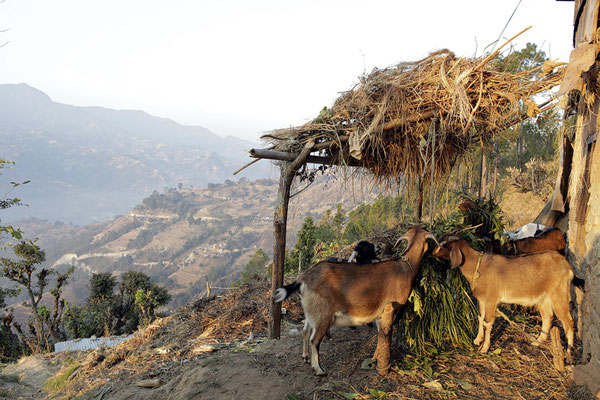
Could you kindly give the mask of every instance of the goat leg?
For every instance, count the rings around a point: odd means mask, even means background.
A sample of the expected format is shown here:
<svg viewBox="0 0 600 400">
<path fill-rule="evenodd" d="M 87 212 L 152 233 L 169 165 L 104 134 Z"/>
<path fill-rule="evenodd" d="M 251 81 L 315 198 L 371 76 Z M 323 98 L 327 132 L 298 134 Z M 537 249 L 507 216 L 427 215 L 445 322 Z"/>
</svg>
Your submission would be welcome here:
<svg viewBox="0 0 600 400">
<path fill-rule="evenodd" d="M 309 363 L 309 341 L 311 333 L 311 328 L 308 322 L 308 320 L 305 320 L 305 322 L 302 333 L 303 333 L 303 350 L 302 357 L 304 361 L 304 362 Z"/>
<path fill-rule="evenodd" d="M 478 332 L 476 337 L 473 342 L 476 346 L 480 346 L 482 342 L 484 336 L 483 321 L 484 323 L 485 308 L 484 303 L 480 301 L 479 304 L 478 328 Z"/>
<path fill-rule="evenodd" d="M 319 350 L 320 344 L 327 331 L 330 328 L 327 326 L 321 326 L 319 327 L 313 327 L 312 335 L 310 339 L 311 353 L 311 366 L 315 371 L 317 376 L 323 376 L 328 374 L 320 367 L 319 356 Z"/>
<path fill-rule="evenodd" d="M 384 309 L 383 313 L 379 322 L 378 337 L 378 343 L 373 357 L 377 362 L 377 370 L 380 375 L 385 375 L 388 373 L 390 366 L 390 349 L 393 326 L 393 320 L 395 308 L 392 304 L 388 304 Z"/>
<path fill-rule="evenodd" d="M 549 299 L 547 299 L 537 306 L 540 313 L 542 320 L 542 326 L 540 334 L 532 343 L 533 346 L 538 346 L 544 342 L 547 338 L 550 330 L 553 313 L 552 305 Z"/>
<path fill-rule="evenodd" d="M 484 332 L 484 340 L 482 345 L 480 346 L 479 351 L 481 353 L 485 353 L 489 350 L 491 339 L 491 332 L 495 318 L 495 313 L 497 304 L 493 304 L 490 306 L 489 304 L 483 308 L 485 308 L 485 312 L 482 323 Z"/>
</svg>

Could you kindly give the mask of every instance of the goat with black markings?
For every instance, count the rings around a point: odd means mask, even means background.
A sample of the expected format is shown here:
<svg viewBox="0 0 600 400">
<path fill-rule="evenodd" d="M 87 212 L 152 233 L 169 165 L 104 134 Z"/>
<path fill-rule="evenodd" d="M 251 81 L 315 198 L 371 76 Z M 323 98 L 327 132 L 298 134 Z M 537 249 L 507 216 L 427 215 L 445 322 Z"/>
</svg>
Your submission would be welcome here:
<svg viewBox="0 0 600 400">
<path fill-rule="evenodd" d="M 490 346 L 490 337 L 497 306 L 499 302 L 527 306 L 536 306 L 542 316 L 542 329 L 540 335 L 532 344 L 536 346 L 547 339 L 554 313 L 561 320 L 567 340 L 569 357 L 573 344 L 573 321 L 569 311 L 570 293 L 570 286 L 574 275 L 571 266 L 564 256 L 555 251 L 515 256 L 508 256 L 478 251 L 470 246 L 465 240 L 454 236 L 448 236 L 433 252 L 434 256 L 451 260 L 451 268 L 459 267 L 470 285 L 473 295 L 477 298 L 479 305 L 479 318 L 478 333 L 474 341 L 481 353 L 486 353 Z"/>
<path fill-rule="evenodd" d="M 349 263 L 355 260 L 357 264 L 370 264 L 374 260 L 378 259 L 375 248 L 374 244 L 364 240 L 358 242 L 355 247 L 351 255 L 348 260 Z"/>
<path fill-rule="evenodd" d="M 311 351 L 311 364 L 317 375 L 326 375 L 319 362 L 319 345 L 331 326 L 355 326 L 378 320 L 378 342 L 373 358 L 377 363 L 378 372 L 383 375 L 388 372 L 390 365 L 390 346 L 394 313 L 405 304 L 411 291 L 413 280 L 419 268 L 422 257 L 428 248 L 427 239 L 436 239 L 433 235 L 419 226 L 409 229 L 400 240 L 407 240 L 407 247 L 401 259 L 361 265 L 349 263 L 333 263 L 325 261 L 320 262 L 305 272 L 292 283 L 277 289 L 274 294 L 274 301 L 280 302 L 299 290 L 305 315 L 305 323 L 303 331 L 303 359 L 308 362 L 309 343 Z"/>
</svg>

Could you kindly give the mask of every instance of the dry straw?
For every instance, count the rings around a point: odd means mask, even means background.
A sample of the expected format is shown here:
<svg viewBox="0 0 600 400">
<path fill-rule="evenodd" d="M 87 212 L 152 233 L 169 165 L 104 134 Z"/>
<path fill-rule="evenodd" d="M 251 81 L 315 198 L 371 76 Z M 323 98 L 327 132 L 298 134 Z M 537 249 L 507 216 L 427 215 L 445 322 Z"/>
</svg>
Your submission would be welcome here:
<svg viewBox="0 0 600 400">
<path fill-rule="evenodd" d="M 502 72 L 498 51 L 485 58 L 470 59 L 456 57 L 450 50 L 440 50 L 419 61 L 402 63 L 385 69 L 377 69 L 362 77 L 356 86 L 339 97 L 330 109 L 325 107 L 317 118 L 301 126 L 273 131 L 263 137 L 275 150 L 297 153 L 312 139 L 321 155 L 331 157 L 331 164 L 360 166 L 368 169 L 379 182 L 392 182 L 402 177 L 426 179 L 445 174 L 473 143 L 488 141 L 496 134 L 522 120 L 525 115 L 532 116 L 553 107 L 554 103 L 540 109 L 531 98 L 560 84 L 565 68 L 552 68 L 540 78 L 542 67 L 518 73 Z M 530 105 L 528 112 L 524 113 L 523 103 Z M 430 167 L 433 161 L 435 168 Z"/>
</svg>

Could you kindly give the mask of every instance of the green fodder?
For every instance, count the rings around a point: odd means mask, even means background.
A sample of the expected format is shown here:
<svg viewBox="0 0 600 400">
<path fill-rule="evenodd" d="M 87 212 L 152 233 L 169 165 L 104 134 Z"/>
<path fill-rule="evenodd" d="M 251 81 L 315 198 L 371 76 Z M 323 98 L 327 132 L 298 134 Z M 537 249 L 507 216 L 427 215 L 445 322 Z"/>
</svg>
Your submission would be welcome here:
<svg viewBox="0 0 600 400">
<path fill-rule="evenodd" d="M 459 270 L 450 270 L 440 261 L 431 256 L 427 256 L 421 261 L 421 266 L 413 284 L 413 288 L 406 305 L 401 323 L 401 332 L 411 350 L 419 354 L 429 353 L 433 349 L 445 347 L 460 348 L 469 348 L 473 337 L 473 328 L 478 313 L 470 294 L 470 287 Z"/>
<path fill-rule="evenodd" d="M 427 253 L 423 258 L 418 272 L 413 283 L 413 288 L 404 309 L 399 329 L 400 335 L 412 351 L 420 355 L 430 354 L 440 348 L 470 349 L 478 314 L 470 286 L 458 268 L 450 270 L 448 261 L 435 258 Z M 506 219 L 498 205 L 494 199 L 476 199 L 463 195 L 457 210 L 444 219 L 438 218 L 428 229 L 439 239 L 450 233 L 461 237 L 478 249 L 483 249 L 486 244 L 485 237 L 501 242 Z"/>
</svg>

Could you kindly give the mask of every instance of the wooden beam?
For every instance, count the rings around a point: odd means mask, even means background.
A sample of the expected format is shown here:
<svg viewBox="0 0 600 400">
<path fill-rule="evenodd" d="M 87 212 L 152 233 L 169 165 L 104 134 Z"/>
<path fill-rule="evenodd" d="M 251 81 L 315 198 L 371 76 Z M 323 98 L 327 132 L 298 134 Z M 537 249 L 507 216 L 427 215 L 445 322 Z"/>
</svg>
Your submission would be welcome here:
<svg viewBox="0 0 600 400">
<path fill-rule="evenodd" d="M 492 131 L 492 134 L 496 134 L 502 132 L 502 131 L 511 127 L 531 117 L 525 113 L 516 116 L 511 119 L 498 127 Z M 537 106 L 540 108 L 540 109 L 535 116 L 537 116 L 544 112 L 556 107 L 557 103 L 551 104 L 554 101 L 551 99 Z"/>
<path fill-rule="evenodd" d="M 274 244 L 273 259 L 272 278 L 269 320 L 268 321 L 269 339 L 279 339 L 281 327 L 281 303 L 274 302 L 273 297 L 275 290 L 283 285 L 283 280 L 285 257 L 287 218 L 291 184 L 298 170 L 306 161 L 314 144 L 313 142 L 308 142 L 302 152 L 292 161 L 283 161 L 280 169 L 281 173 L 277 198 L 277 205 L 274 216 Z"/>
<path fill-rule="evenodd" d="M 383 130 L 395 129 L 406 124 L 411 123 L 422 121 L 429 119 L 435 116 L 434 111 L 427 111 L 423 113 L 416 116 L 411 117 L 407 118 L 399 118 L 393 119 L 383 124 Z"/>
<path fill-rule="evenodd" d="M 299 155 L 294 153 L 265 149 L 251 149 L 249 152 L 251 157 L 256 158 L 292 162 L 290 161 L 296 160 Z M 362 166 L 356 159 L 349 159 L 344 163 L 334 159 L 334 158 L 327 156 L 318 156 L 308 155 L 304 161 L 304 163 L 347 166 Z"/>
<path fill-rule="evenodd" d="M 313 150 L 311 151 L 318 151 L 326 149 L 329 149 L 333 147 L 340 147 L 340 144 L 344 144 L 348 142 L 350 136 L 346 135 L 338 135 L 338 140 L 334 140 L 318 143 L 313 146 Z"/>
</svg>

